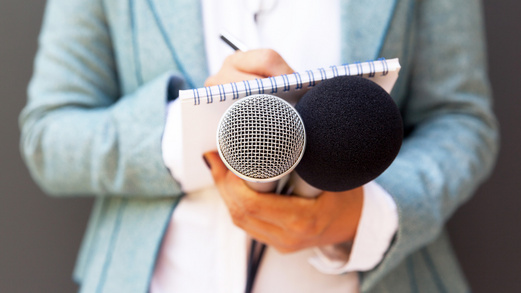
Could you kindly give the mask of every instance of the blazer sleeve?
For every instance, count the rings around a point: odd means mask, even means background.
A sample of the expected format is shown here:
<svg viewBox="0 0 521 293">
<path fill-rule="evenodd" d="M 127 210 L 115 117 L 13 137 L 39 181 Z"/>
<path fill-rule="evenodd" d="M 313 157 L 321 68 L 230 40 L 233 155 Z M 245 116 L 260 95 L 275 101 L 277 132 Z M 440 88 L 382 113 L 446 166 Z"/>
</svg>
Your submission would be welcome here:
<svg viewBox="0 0 521 293">
<path fill-rule="evenodd" d="M 173 73 L 166 73 L 146 83 L 130 94 L 121 95 L 115 58 L 109 30 L 101 1 L 65 1 L 53 0 L 48 3 L 40 36 L 34 71 L 28 90 L 28 101 L 20 116 L 22 154 L 33 178 L 46 192 L 55 195 L 140 196 L 169 196 L 181 194 L 179 187 L 163 164 L 161 153 L 161 139 L 165 121 L 167 90 Z"/>
<path fill-rule="evenodd" d="M 447 220 L 460 205 L 464 203 L 491 172 L 498 152 L 498 127 L 492 109 L 492 104 L 487 72 L 481 8 L 478 1 L 429 0 L 416 2 L 416 20 L 410 25 L 416 28 L 412 66 L 407 99 L 403 112 L 405 126 L 410 130 L 395 161 L 376 181 L 393 196 L 397 206 L 400 226 L 382 262 L 374 269 L 362 274 L 362 289 L 366 289 L 399 264 L 410 254 L 433 241 L 439 236 Z"/>
</svg>

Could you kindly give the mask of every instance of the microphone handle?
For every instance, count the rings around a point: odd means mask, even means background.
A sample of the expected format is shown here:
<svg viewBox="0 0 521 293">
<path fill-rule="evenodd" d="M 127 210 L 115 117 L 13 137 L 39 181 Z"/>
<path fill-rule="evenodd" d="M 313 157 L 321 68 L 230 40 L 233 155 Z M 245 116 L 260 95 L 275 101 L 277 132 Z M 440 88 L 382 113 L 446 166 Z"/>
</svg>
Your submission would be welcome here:
<svg viewBox="0 0 521 293">
<path fill-rule="evenodd" d="M 245 180 L 246 184 L 252 189 L 256 191 L 262 192 L 264 193 L 268 192 L 272 192 L 276 189 L 278 181 L 277 180 L 269 182 L 256 182 Z"/>
<path fill-rule="evenodd" d="M 264 253 L 266 248 L 266 244 L 257 242 L 254 238 L 251 239 L 250 250 L 247 266 L 247 276 L 245 293 L 251 293 L 257 273 L 259 267 Z M 279 193 L 280 186 L 280 182 L 284 182 L 284 180 L 276 180 L 268 182 L 257 182 L 245 180 L 246 184 L 252 189 L 256 191 L 264 193 L 269 192 L 275 192 Z M 259 244 L 259 250 L 256 249 L 257 245 Z"/>
<path fill-rule="evenodd" d="M 268 182 L 254 182 L 245 180 L 247 185 L 254 190 L 261 192 L 274 192 L 278 194 L 287 194 L 285 195 L 294 194 L 306 197 L 317 197 L 322 191 L 308 184 L 295 172 L 292 172 L 284 176 L 279 180 Z M 245 293 L 251 293 L 254 283 L 258 268 L 260 266 L 266 246 L 264 243 L 260 243 L 260 250 L 256 258 L 254 257 L 257 245 L 257 240 L 251 239 L 250 256 L 248 259 L 248 269 Z"/>
<path fill-rule="evenodd" d="M 288 194 L 293 194 L 304 197 L 310 198 L 317 197 L 323 191 L 314 187 L 309 184 L 299 176 L 297 172 L 293 171 L 290 176 L 286 192 Z"/>
</svg>

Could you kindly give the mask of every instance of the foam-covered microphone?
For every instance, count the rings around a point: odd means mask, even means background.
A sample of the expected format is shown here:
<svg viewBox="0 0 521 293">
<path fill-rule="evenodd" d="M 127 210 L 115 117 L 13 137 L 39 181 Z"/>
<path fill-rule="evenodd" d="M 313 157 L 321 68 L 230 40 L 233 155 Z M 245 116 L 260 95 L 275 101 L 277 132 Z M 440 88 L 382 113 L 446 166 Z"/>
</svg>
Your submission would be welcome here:
<svg viewBox="0 0 521 293">
<path fill-rule="evenodd" d="M 259 94 L 246 97 L 232 104 L 223 115 L 219 123 L 217 133 L 217 146 L 220 157 L 229 170 L 246 181 L 251 188 L 262 192 L 270 192 L 274 190 L 278 180 L 290 173 L 295 168 L 302 157 L 304 152 L 306 137 L 303 122 L 295 108 L 283 99 L 270 95 Z"/>
<path fill-rule="evenodd" d="M 291 178 L 294 189 L 293 194 L 305 196 L 316 196 L 321 190 L 332 191 L 343 191 L 352 189 L 363 185 L 374 179 L 386 170 L 398 154 L 403 138 L 403 124 L 399 110 L 389 94 L 377 84 L 365 78 L 352 76 L 343 76 L 323 81 L 304 95 L 295 106 L 304 123 L 306 131 L 306 149 L 302 159 L 294 171 L 299 175 Z"/>
</svg>

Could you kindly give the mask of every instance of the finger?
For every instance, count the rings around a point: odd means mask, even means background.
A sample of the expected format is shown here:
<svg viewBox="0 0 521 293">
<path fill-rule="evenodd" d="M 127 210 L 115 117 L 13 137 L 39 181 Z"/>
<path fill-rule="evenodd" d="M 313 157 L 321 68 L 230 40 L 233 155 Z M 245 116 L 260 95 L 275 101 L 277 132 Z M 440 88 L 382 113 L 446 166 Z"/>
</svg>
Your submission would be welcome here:
<svg viewBox="0 0 521 293">
<path fill-rule="evenodd" d="M 222 161 L 217 151 L 213 151 L 203 154 L 203 158 L 210 169 L 213 178 L 216 185 L 222 194 L 228 195 L 231 192 L 239 194 L 241 193 L 248 194 L 254 192 L 248 188 L 244 181 L 231 172 Z"/>
<path fill-rule="evenodd" d="M 205 82 L 205 86 L 213 86 L 213 85 L 250 80 L 285 74 L 289 74 L 294 72 L 293 70 L 286 62 L 276 51 L 269 49 L 258 49 L 245 52 L 238 51 L 227 57 L 218 73 L 209 77 Z"/>
<path fill-rule="evenodd" d="M 230 56 L 230 61 L 234 67 L 240 71 L 265 77 L 275 76 L 285 74 L 292 74 L 294 71 L 278 53 L 271 49 L 258 49 L 245 52 L 239 51 Z"/>
<path fill-rule="evenodd" d="M 323 243 L 337 243 L 347 241 L 351 241 L 354 239 L 362 212 L 364 201 L 363 187 L 351 190 L 337 193 L 331 192 L 324 192 L 324 197 L 319 204 L 320 206 L 320 210 L 325 211 L 330 215 L 330 222 L 322 238 Z"/>
<path fill-rule="evenodd" d="M 227 168 L 220 158 L 217 152 L 213 151 L 209 152 L 207 152 L 203 154 L 203 159 L 210 170 L 213 178 L 216 185 L 220 184 L 224 179 L 228 170 Z"/>
<path fill-rule="evenodd" d="M 244 180 L 243 180 L 231 172 L 222 161 L 218 153 L 214 151 L 205 153 L 203 157 L 208 166 L 211 170 L 212 176 L 221 196 L 225 202 L 229 210 L 237 217 L 241 216 L 241 213 L 246 214 L 244 206 L 245 198 L 255 198 L 259 193 L 248 187 Z"/>
<path fill-rule="evenodd" d="M 254 218 L 247 218 L 238 226 L 253 238 L 274 248 L 281 252 L 285 253 L 294 252 L 306 248 L 314 246 L 313 243 L 317 241 L 315 240 L 291 234 L 277 226 L 271 224 Z"/>
<path fill-rule="evenodd" d="M 270 193 L 260 193 L 259 195 L 251 198 L 245 197 L 243 204 L 244 208 L 248 213 L 248 215 L 278 226 L 288 231 L 308 230 L 303 227 L 316 224 L 315 207 L 315 199 L 303 198 L 292 196 L 287 196 Z"/>
</svg>

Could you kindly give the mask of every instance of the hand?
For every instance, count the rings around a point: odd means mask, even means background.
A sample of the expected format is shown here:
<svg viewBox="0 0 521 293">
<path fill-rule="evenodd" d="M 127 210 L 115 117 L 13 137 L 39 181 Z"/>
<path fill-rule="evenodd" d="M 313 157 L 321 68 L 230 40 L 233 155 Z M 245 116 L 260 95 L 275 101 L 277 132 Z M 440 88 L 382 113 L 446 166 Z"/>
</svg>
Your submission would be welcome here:
<svg viewBox="0 0 521 293">
<path fill-rule="evenodd" d="M 210 86 L 227 83 L 254 79 L 293 73 L 293 71 L 281 56 L 273 50 L 269 49 L 258 49 L 244 52 L 238 51 L 227 57 L 218 73 L 208 78 L 205 82 L 205 86 Z"/>
<path fill-rule="evenodd" d="M 363 189 L 359 188 L 343 192 L 324 192 L 316 198 L 312 199 L 294 196 L 286 196 L 270 193 L 260 193 L 249 188 L 244 181 L 228 170 L 220 158 L 217 152 L 209 152 L 203 155 L 209 166 L 216 185 L 229 210 L 233 222 L 258 241 L 265 243 L 283 253 L 294 252 L 306 248 L 353 241 L 361 214 L 363 202 Z"/>
</svg>

